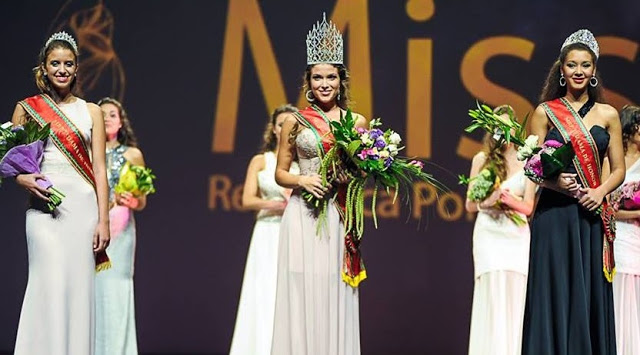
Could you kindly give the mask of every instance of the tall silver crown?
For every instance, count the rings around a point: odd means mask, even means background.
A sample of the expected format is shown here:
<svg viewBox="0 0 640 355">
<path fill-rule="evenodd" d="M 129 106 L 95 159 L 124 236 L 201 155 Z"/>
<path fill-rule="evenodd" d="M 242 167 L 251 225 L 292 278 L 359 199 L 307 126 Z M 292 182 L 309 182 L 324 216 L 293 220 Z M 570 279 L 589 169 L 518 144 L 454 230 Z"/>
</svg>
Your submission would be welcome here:
<svg viewBox="0 0 640 355">
<path fill-rule="evenodd" d="M 343 64 L 343 40 L 342 35 L 338 30 L 333 22 L 327 22 L 326 17 L 326 13 L 323 13 L 323 22 L 317 22 L 309 32 L 306 39 L 307 53 L 307 64 L 310 65 L 321 63 L 338 64 Z"/>
<path fill-rule="evenodd" d="M 78 53 L 78 48 L 75 40 L 71 35 L 64 31 L 59 32 L 55 33 L 45 42 L 45 47 L 48 47 L 51 42 L 57 40 L 64 41 L 70 44 L 73 48 L 76 53 Z"/>
<path fill-rule="evenodd" d="M 561 47 L 561 51 L 567 46 L 572 44 L 579 43 L 583 44 L 590 48 L 598 59 L 599 55 L 599 46 L 593 34 L 589 30 L 585 29 L 581 29 L 571 34 L 569 37 L 568 36 Z"/>
</svg>

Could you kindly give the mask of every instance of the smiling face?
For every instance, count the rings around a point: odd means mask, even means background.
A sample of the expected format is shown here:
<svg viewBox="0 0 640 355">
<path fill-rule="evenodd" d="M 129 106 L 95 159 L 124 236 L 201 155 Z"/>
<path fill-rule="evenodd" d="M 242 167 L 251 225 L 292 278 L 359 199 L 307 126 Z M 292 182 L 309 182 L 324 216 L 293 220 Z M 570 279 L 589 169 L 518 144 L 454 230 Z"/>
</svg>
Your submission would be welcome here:
<svg viewBox="0 0 640 355">
<path fill-rule="evenodd" d="M 65 93 L 70 92 L 72 85 L 75 80 L 75 76 L 77 71 L 77 58 L 72 50 L 60 46 L 52 49 L 48 54 L 42 66 L 43 71 L 52 88 L 60 93 Z"/>
<path fill-rule="evenodd" d="M 594 61 L 594 59 L 589 51 L 580 49 L 573 49 L 567 53 L 566 57 L 561 67 L 561 72 L 567 83 L 567 88 L 576 91 L 583 91 L 589 84 L 589 80 L 595 75 L 596 71 Z"/>
<path fill-rule="evenodd" d="M 326 64 L 317 64 L 312 67 L 310 73 L 309 82 L 310 88 L 313 94 L 318 103 L 326 105 L 334 101 L 340 91 L 340 78 L 338 68 L 331 64 Z"/>
<path fill-rule="evenodd" d="M 105 121 L 105 128 L 107 137 L 110 139 L 117 136 L 118 132 L 122 126 L 122 121 L 119 110 L 117 106 L 111 103 L 104 103 L 100 106 L 103 112 Z"/>
</svg>

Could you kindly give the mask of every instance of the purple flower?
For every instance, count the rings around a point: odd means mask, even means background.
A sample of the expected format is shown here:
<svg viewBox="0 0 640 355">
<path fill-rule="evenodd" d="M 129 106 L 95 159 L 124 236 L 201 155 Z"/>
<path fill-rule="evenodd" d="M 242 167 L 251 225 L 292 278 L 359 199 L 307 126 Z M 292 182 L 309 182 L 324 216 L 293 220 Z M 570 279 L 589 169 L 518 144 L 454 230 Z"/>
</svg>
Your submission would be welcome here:
<svg viewBox="0 0 640 355">
<path fill-rule="evenodd" d="M 381 149 L 385 147 L 386 147 L 387 143 L 385 141 L 383 137 L 380 137 L 375 141 L 374 145 L 376 148 Z"/>
<path fill-rule="evenodd" d="M 376 139 L 384 134 L 380 129 L 374 129 L 370 131 L 370 135 L 371 139 L 376 140 Z"/>
<path fill-rule="evenodd" d="M 556 140 L 548 140 L 543 143 L 543 148 L 557 148 L 555 149 L 562 147 L 564 144 Z"/>
<path fill-rule="evenodd" d="M 384 167 L 387 168 L 393 163 L 393 158 L 391 157 L 387 157 L 389 158 L 385 159 L 384 163 Z"/>
<path fill-rule="evenodd" d="M 20 125 L 16 126 L 14 126 L 11 130 L 11 132 L 15 133 L 16 132 L 25 130 L 24 129 L 24 127 Z"/>
</svg>

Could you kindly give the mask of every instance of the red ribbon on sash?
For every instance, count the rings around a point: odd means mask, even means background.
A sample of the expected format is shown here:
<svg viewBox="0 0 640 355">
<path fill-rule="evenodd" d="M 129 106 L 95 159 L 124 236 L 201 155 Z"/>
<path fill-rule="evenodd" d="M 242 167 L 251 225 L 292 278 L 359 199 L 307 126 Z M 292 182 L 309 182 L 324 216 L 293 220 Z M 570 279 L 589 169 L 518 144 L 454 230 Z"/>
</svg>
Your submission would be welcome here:
<svg viewBox="0 0 640 355">
<path fill-rule="evenodd" d="M 367 278 L 366 271 L 359 247 L 360 245 L 360 240 L 354 237 L 352 229 L 345 232 L 344 242 L 345 244 L 345 251 L 343 256 L 342 279 L 351 286 L 357 288 L 360 282 Z M 305 127 L 312 129 L 318 141 L 319 156 L 321 157 L 332 148 L 334 139 L 328 119 L 324 117 L 324 115 L 317 107 L 308 107 L 294 114 Z M 342 221 L 345 222 L 346 208 L 347 186 L 343 184 L 338 186 L 337 196 L 335 201 L 341 216 Z"/>
<path fill-rule="evenodd" d="M 550 120 L 561 134 L 566 142 L 570 141 L 576 154 L 573 163 L 583 186 L 587 186 L 593 189 L 601 185 L 601 169 L 598 151 L 595 141 L 586 127 L 581 118 L 564 98 L 559 98 L 542 104 Z M 600 214 L 603 224 L 604 231 L 603 246 L 603 271 L 607 280 L 611 283 L 615 272 L 615 263 L 613 251 L 613 244 L 615 237 L 614 211 L 605 199 L 602 204 L 602 210 Z"/>
<path fill-rule="evenodd" d="M 81 133 L 71 120 L 67 117 L 56 103 L 47 95 L 41 94 L 27 98 L 19 103 L 25 110 L 41 127 L 50 124 L 51 130 L 50 136 L 51 140 L 85 181 L 95 189 L 96 187 L 91 158 L 84 140 Z M 96 270 L 101 271 L 110 267 L 110 261 L 105 251 L 95 255 L 96 266 Z"/>
</svg>

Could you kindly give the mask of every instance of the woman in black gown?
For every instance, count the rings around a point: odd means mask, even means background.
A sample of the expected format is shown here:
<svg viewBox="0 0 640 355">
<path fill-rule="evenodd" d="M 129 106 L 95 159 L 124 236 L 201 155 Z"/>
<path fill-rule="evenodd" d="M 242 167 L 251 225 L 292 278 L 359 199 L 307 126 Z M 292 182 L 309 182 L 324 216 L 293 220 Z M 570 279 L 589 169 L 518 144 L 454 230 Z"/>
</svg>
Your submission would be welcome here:
<svg viewBox="0 0 640 355">
<path fill-rule="evenodd" d="M 563 44 L 559 57 L 550 70 L 541 97 L 541 103 L 531 117 L 531 129 L 540 141 L 551 139 L 573 145 L 577 154 L 572 164 L 556 178 L 545 180 L 532 223 L 529 274 L 524 322 L 522 354 L 539 355 L 606 355 L 616 355 L 613 300 L 610 280 L 615 271 L 612 258 L 612 231 L 608 228 L 610 213 L 597 213 L 602 204 L 605 212 L 610 211 L 602 199 L 624 181 L 625 170 L 620 121 L 616 110 L 602 101 L 602 90 L 597 69 L 599 50 L 596 40 L 588 30 L 580 30 L 571 35 Z M 601 163 L 606 153 L 611 165 L 611 173 L 605 181 L 600 181 Z"/>
</svg>

